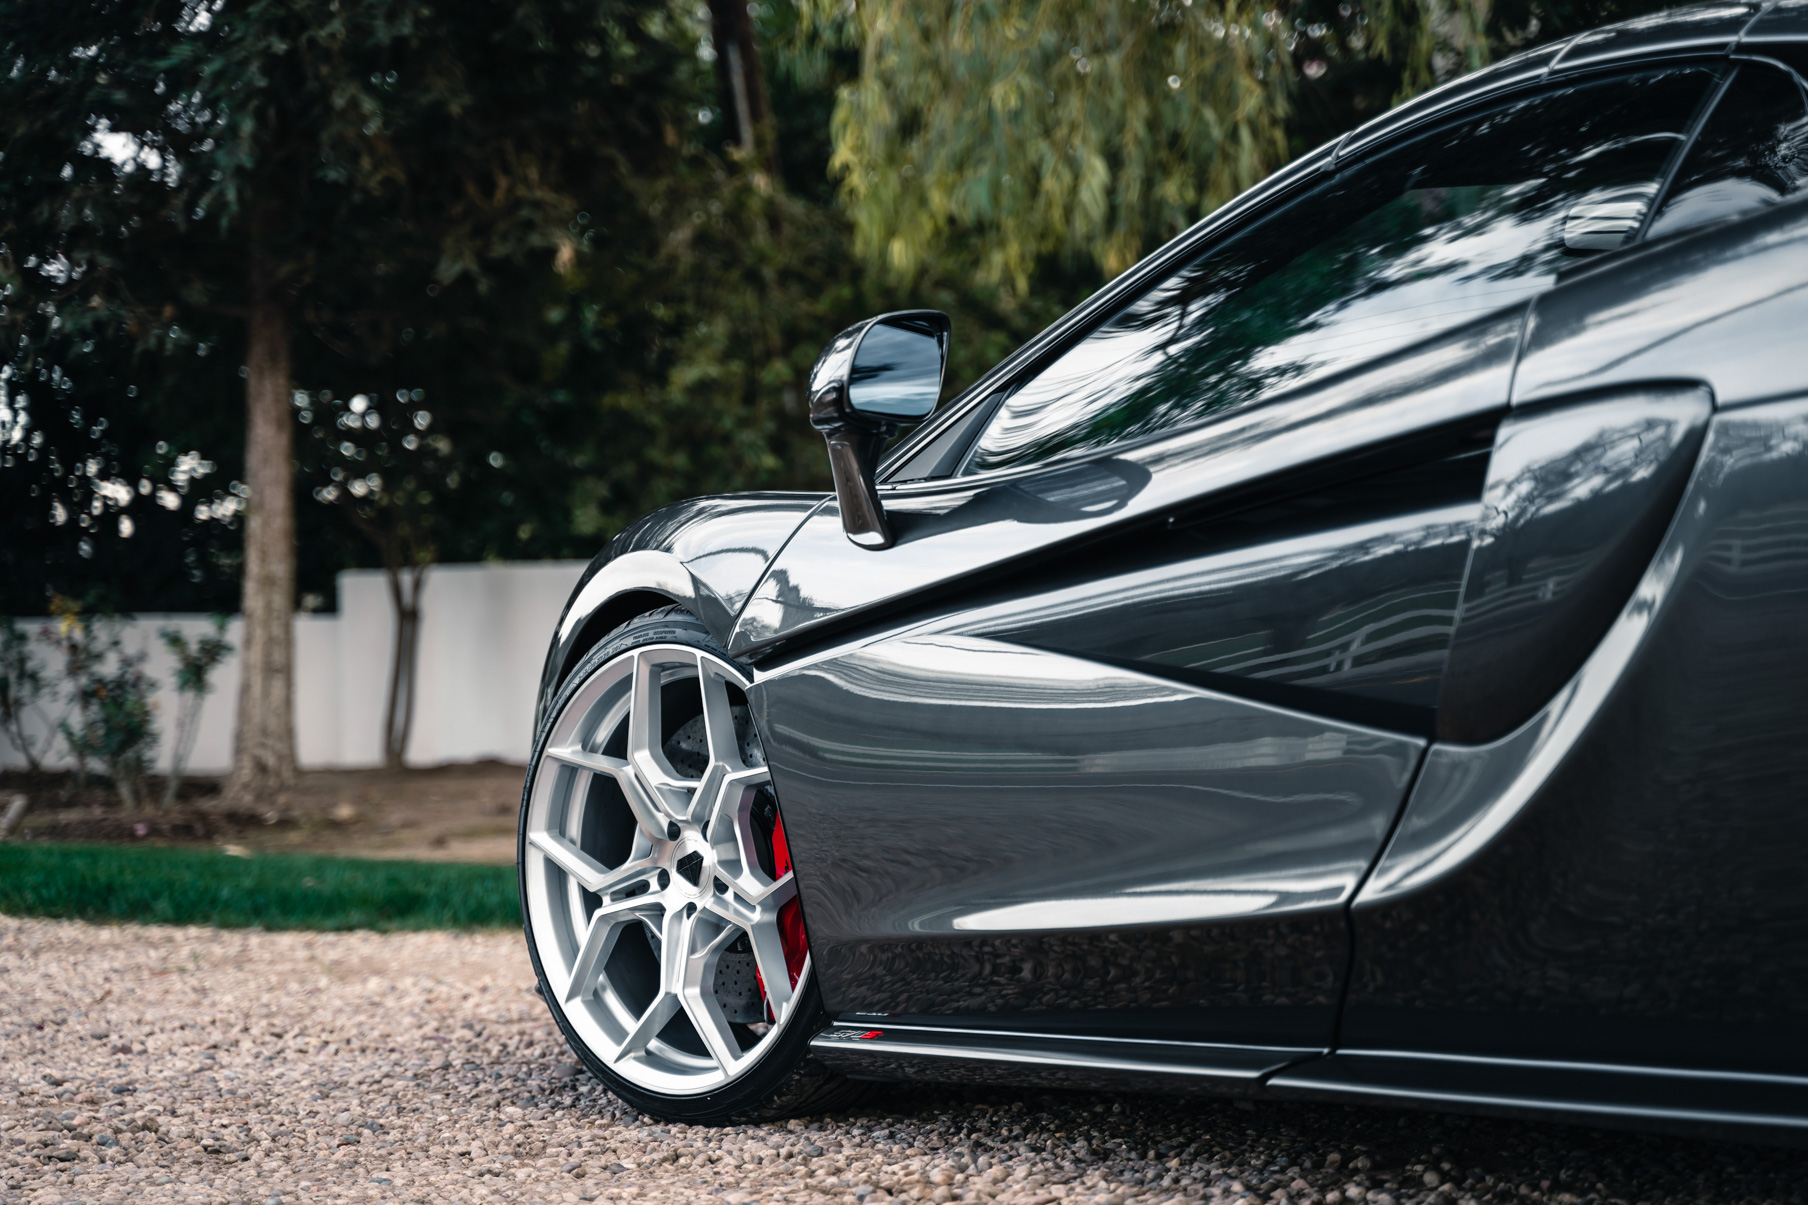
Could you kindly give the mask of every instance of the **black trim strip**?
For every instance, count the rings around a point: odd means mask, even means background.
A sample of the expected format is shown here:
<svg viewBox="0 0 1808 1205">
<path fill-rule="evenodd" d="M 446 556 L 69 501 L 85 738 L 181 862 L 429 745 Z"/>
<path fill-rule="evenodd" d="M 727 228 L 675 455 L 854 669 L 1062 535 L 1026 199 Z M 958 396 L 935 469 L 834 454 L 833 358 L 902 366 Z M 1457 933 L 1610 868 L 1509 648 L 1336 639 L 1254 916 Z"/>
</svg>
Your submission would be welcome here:
<svg viewBox="0 0 1808 1205">
<path fill-rule="evenodd" d="M 1427 1055 L 1413 1052 L 1357 1051 L 1326 1053 L 1323 1049 L 1074 1037 L 1036 1032 L 977 1031 L 950 1025 L 891 1024 L 887 1017 L 859 1018 L 845 1014 L 810 1040 L 811 1056 L 856 1078 L 1109 1087 L 1404 1106 L 1785 1143 L 1808 1145 L 1808 1079 L 1690 1071 L 1672 1068 Z"/>
<path fill-rule="evenodd" d="M 837 1021 L 810 1040 L 814 1057 L 855 1074 L 960 1079 L 962 1070 L 1013 1068 L 1018 1078 L 1061 1079 L 1081 1083 L 1119 1079 L 1133 1084 L 1140 1079 L 1194 1083 L 1219 1090 L 1254 1090 L 1267 1075 L 1322 1054 L 1322 1048 L 1263 1047 L 1205 1043 L 1074 1037 L 1031 1032 L 1001 1032 L 923 1025 L 897 1026 L 878 1019 L 872 1024 Z"/>
<path fill-rule="evenodd" d="M 1109 665 L 1291 710 L 1374 728 L 1432 739 L 1436 736 L 1436 709 L 1390 702 L 1347 693 L 1277 681 L 1212 672 L 1154 662 L 1115 657 L 1017 641 L 1011 643 Z"/>
<path fill-rule="evenodd" d="M 1427 1056 L 1414 1052 L 1338 1052 L 1277 1073 L 1266 1083 L 1266 1090 L 1276 1096 L 1321 1100 L 1366 1101 L 1519 1117 L 1561 1118 L 1588 1124 L 1617 1124 L 1639 1128 L 1788 1142 L 1793 1145 L 1808 1141 L 1808 1080 L 1766 1079 L 1636 1066 L 1580 1065 L 1521 1060 Z"/>
<path fill-rule="evenodd" d="M 1725 70 L 1703 98 L 1681 142 L 1662 172 L 1657 189 L 1645 214 L 1633 236 L 1625 241 L 1624 246 L 1633 247 L 1643 242 L 1660 209 L 1668 197 L 1675 180 L 1703 129 L 1739 73 L 1740 67 L 1735 64 Z"/>
<path fill-rule="evenodd" d="M 849 608 L 765 642 L 739 650 L 737 655 L 768 672 L 829 648 L 979 605 L 1000 588 L 1022 595 L 1032 577 L 1056 565 L 1069 573 L 1076 559 L 1103 549 L 1120 550 L 1130 541 L 1208 521 L 1230 517 L 1250 509 L 1437 460 L 1491 448 L 1496 425 L 1511 411 L 1504 403 L 1496 408 L 1439 423 L 1380 444 L 1346 447 L 1313 460 L 1282 464 L 1272 473 L 1226 489 L 1209 491 L 1165 509 L 1139 514 L 1125 522 L 1089 529 L 1046 545 L 1007 554 L 960 576 L 918 587 L 897 596 Z M 957 478 L 915 483 L 935 487 L 929 492 L 969 490 L 972 482 Z M 1118 459 L 1099 456 L 1033 468 L 1036 472 Z M 1334 699 L 1348 698 L 1336 692 L 1313 691 Z M 1374 718 L 1349 721 L 1385 727 Z M 1131 664 L 1141 672 L 1155 672 L 1141 662 Z M 1518 340 L 1525 338 L 1524 308 Z M 1416 734 L 1415 727 L 1393 729 Z M 1007 488 L 1013 481 L 994 483 Z"/>
</svg>

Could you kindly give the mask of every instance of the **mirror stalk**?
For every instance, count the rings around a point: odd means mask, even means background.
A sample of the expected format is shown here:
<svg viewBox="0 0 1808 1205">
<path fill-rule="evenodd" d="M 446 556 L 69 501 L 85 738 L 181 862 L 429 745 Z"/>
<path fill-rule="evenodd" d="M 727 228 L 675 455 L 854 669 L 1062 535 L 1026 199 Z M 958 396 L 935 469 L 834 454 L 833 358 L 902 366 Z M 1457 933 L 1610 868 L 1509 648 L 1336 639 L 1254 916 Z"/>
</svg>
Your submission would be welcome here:
<svg viewBox="0 0 1808 1205">
<path fill-rule="evenodd" d="M 876 490 L 875 472 L 881 450 L 895 428 L 895 424 L 868 425 L 845 406 L 845 389 L 834 388 L 811 400 L 811 422 L 825 438 L 834 485 L 846 535 L 857 546 L 877 550 L 890 547 L 895 539 Z"/>
<path fill-rule="evenodd" d="M 876 489 L 876 471 L 884 446 L 901 424 L 919 422 L 933 411 L 940 394 L 945 368 L 950 321 L 944 313 L 921 310 L 880 315 L 843 331 L 823 350 L 810 374 L 809 415 L 811 423 L 825 438 L 840 513 L 848 539 L 858 546 L 875 551 L 891 547 L 896 539 Z"/>
</svg>

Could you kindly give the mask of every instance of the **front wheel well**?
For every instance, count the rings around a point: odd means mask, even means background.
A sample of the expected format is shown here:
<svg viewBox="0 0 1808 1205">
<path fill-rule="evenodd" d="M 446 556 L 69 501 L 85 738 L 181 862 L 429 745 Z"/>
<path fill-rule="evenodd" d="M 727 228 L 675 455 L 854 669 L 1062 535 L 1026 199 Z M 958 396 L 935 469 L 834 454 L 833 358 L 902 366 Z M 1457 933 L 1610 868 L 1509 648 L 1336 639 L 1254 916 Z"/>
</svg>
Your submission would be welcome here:
<svg viewBox="0 0 1808 1205">
<path fill-rule="evenodd" d="M 617 628 L 642 615 L 673 605 L 682 605 L 679 600 L 654 590 L 630 590 L 607 600 L 583 622 L 567 652 L 551 691 L 556 692 L 588 653 Z"/>
</svg>

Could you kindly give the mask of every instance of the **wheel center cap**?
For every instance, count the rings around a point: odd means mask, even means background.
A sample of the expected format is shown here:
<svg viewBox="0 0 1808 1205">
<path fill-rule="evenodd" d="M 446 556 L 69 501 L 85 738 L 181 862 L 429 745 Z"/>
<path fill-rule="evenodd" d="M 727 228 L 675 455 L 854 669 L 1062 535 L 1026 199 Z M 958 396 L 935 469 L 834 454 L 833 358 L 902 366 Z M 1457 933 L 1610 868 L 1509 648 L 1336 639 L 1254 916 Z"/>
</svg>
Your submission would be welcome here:
<svg viewBox="0 0 1808 1205">
<path fill-rule="evenodd" d="M 673 852 L 674 885 L 683 894 L 694 898 L 703 896 L 711 867 L 707 848 L 703 843 L 695 841 L 680 842 Z"/>
</svg>

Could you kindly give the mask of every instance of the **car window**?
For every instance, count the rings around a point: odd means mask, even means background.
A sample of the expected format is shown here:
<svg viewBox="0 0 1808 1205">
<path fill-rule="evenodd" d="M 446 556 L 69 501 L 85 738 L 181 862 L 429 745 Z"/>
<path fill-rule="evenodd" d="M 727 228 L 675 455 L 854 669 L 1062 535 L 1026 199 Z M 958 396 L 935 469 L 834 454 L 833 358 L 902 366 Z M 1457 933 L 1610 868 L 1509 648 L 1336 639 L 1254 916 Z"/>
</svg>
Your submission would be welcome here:
<svg viewBox="0 0 1808 1205">
<path fill-rule="evenodd" d="M 1762 209 L 1798 192 L 1808 178 L 1808 103 L 1794 74 L 1759 64 L 1742 65 L 1700 132 L 1647 235 L 1657 237 Z"/>
<path fill-rule="evenodd" d="M 1547 288 L 1561 269 L 1619 244 L 1636 231 L 1713 78 L 1706 69 L 1680 68 L 1571 83 L 1441 128 L 1370 156 L 1216 245 L 1106 321 L 1003 400 L 970 451 L 963 471 L 972 473 L 1083 453 L 1246 408 L 1452 328 Z"/>
</svg>

